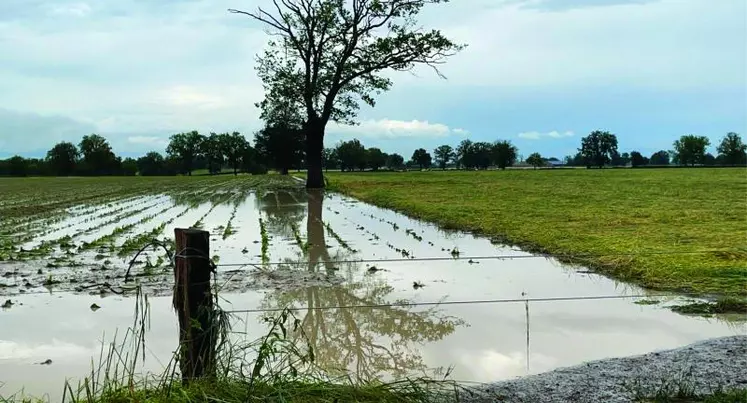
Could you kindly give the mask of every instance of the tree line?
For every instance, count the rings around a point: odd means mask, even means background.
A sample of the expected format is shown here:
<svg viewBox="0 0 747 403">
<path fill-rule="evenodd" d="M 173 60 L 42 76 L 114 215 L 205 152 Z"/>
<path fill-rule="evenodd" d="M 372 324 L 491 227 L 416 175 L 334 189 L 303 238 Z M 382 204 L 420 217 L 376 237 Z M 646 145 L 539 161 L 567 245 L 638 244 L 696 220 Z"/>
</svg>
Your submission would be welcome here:
<svg viewBox="0 0 747 403">
<path fill-rule="evenodd" d="M 595 131 L 581 139 L 581 146 L 576 154 L 567 156 L 562 161 L 557 158 L 545 158 L 539 153 L 534 152 L 521 162 L 517 149 L 510 141 L 500 140 L 493 142 L 476 142 L 466 139 L 461 141 L 456 147 L 446 144 L 436 147 L 431 153 L 422 148 L 417 148 L 406 162 L 404 157 L 396 153 L 388 154 L 375 147 L 367 148 L 357 139 L 339 142 L 334 148 L 325 148 L 323 154 L 323 165 L 325 169 L 339 169 L 343 171 L 361 171 L 367 169 L 376 171 L 384 167 L 391 170 L 412 169 L 426 169 L 431 167 L 476 170 L 484 170 L 492 167 L 503 169 L 513 166 L 520 162 L 536 168 L 561 165 L 572 166 L 584 166 L 588 168 L 601 168 L 607 166 L 664 166 L 673 165 L 690 166 L 703 165 L 707 166 L 722 165 L 728 166 L 747 165 L 747 147 L 737 133 L 730 132 L 721 141 L 717 147 L 717 157 L 707 151 L 711 141 L 705 136 L 685 135 L 673 143 L 673 150 L 660 150 L 647 157 L 636 151 L 619 153 L 617 136 L 607 131 Z"/>
<path fill-rule="evenodd" d="M 0 176 L 100 176 L 115 175 L 128 176 L 137 175 L 148 176 L 191 175 L 194 170 L 205 170 L 210 174 L 217 174 L 228 168 L 234 175 L 243 172 L 258 174 L 266 173 L 269 167 L 286 171 L 289 167 L 300 168 L 300 162 L 284 159 L 286 149 L 295 149 L 285 140 L 286 134 L 276 135 L 265 129 L 255 133 L 253 147 L 240 132 L 200 134 L 197 130 L 171 135 L 165 155 L 157 151 L 151 151 L 138 158 L 127 157 L 123 158 L 115 154 L 107 139 L 97 134 L 85 135 L 77 145 L 66 141 L 60 142 L 50 149 L 43 158 L 25 158 L 17 155 L 0 161 Z"/>
<path fill-rule="evenodd" d="M 287 123 L 269 124 L 254 134 L 254 146 L 238 132 L 203 135 L 196 130 L 172 135 L 164 155 L 154 150 L 136 159 L 116 156 L 105 138 L 97 134 L 85 135 L 77 146 L 70 142 L 60 142 L 48 151 L 45 158 L 25 158 L 16 156 L 0 161 L 0 176 L 63 176 L 140 175 L 144 176 L 190 174 L 196 170 L 205 170 L 210 174 L 216 174 L 228 169 L 234 174 L 241 172 L 261 174 L 272 168 L 283 174 L 305 167 L 306 152 L 302 127 Z M 563 161 L 556 158 L 546 158 L 535 152 L 522 161 L 517 148 L 510 141 L 476 142 L 466 139 L 454 147 L 444 144 L 429 152 L 423 148 L 415 149 L 408 160 L 398 153 L 387 153 L 376 147 L 367 148 L 357 139 L 339 142 L 334 148 L 323 148 L 322 165 L 325 170 L 338 169 L 342 171 L 424 169 L 431 167 L 482 170 L 492 167 L 504 169 L 520 162 L 537 168 L 556 165 L 596 167 L 613 166 L 708 166 L 723 165 L 728 166 L 747 165 L 747 147 L 739 134 L 731 132 L 724 136 L 716 148 L 717 156 L 707 152 L 711 140 L 704 136 L 686 135 L 675 141 L 672 150 L 660 150 L 647 157 L 636 151 L 619 153 L 617 136 L 607 131 L 595 131 L 581 139 L 581 146 L 575 155 L 566 156 Z"/>
</svg>

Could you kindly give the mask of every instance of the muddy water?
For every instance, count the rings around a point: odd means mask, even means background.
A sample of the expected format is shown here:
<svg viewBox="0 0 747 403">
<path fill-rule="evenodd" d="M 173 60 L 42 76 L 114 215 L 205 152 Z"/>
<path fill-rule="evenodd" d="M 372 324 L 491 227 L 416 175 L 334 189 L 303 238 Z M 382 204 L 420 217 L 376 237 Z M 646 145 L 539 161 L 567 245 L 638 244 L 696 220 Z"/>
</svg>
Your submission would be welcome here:
<svg viewBox="0 0 747 403">
<path fill-rule="evenodd" d="M 211 253 L 218 256 L 223 309 L 239 311 L 293 307 L 316 353 L 318 364 L 333 373 L 348 370 L 359 376 L 385 378 L 439 373 L 439 368 L 453 367 L 450 378 L 465 381 L 492 381 L 541 372 L 594 359 L 624 356 L 684 345 L 697 340 L 747 332 L 742 318 L 694 318 L 673 313 L 663 307 L 678 300 L 670 297 L 657 305 L 636 305 L 635 299 L 563 301 L 393 307 L 337 308 L 347 306 L 467 300 L 635 295 L 646 291 L 543 258 L 533 257 L 519 250 L 495 245 L 483 238 L 457 232 L 444 232 L 435 227 L 346 197 L 298 192 L 250 193 L 244 200 L 215 206 L 200 204 L 168 225 L 169 234 L 175 226 L 188 226 L 201 218 L 204 229 L 211 231 Z M 58 401 L 65 378 L 78 378 L 90 372 L 92 358 L 97 360 L 102 340 L 110 341 L 117 330 L 121 335 L 133 323 L 134 299 L 115 295 L 103 297 L 81 293 L 29 293 L 11 296 L 14 305 L 0 313 L 0 395 L 6 396 L 23 388 L 31 395 L 49 394 L 51 401 Z M 151 328 L 147 334 L 145 371 L 161 372 L 176 346 L 176 321 L 168 296 L 151 297 Z M 233 339 L 255 340 L 267 331 L 258 312 L 236 312 Z M 259 217 L 264 220 L 271 239 L 267 266 L 261 264 Z M 452 259 L 456 249 L 461 257 L 518 256 L 514 259 Z M 295 230 L 308 245 L 305 250 L 296 242 Z M 102 307 L 94 312 L 88 308 L 93 302 Z M 235 233 L 224 232 L 229 220 Z M 37 365 L 50 358 L 52 365 Z M 153 285 L 152 291 L 164 290 Z"/>
</svg>

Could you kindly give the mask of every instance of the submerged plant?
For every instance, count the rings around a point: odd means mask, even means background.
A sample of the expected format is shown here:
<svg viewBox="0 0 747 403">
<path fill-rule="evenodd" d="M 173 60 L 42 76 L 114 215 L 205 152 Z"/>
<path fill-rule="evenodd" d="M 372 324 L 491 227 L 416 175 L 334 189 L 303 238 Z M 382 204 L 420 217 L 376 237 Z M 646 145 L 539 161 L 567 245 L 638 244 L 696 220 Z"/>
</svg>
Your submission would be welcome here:
<svg viewBox="0 0 747 403">
<path fill-rule="evenodd" d="M 264 220 L 261 218 L 259 218 L 260 231 L 261 237 L 261 257 L 263 264 L 269 263 L 269 256 L 268 252 L 269 246 L 269 237 Z"/>
</svg>

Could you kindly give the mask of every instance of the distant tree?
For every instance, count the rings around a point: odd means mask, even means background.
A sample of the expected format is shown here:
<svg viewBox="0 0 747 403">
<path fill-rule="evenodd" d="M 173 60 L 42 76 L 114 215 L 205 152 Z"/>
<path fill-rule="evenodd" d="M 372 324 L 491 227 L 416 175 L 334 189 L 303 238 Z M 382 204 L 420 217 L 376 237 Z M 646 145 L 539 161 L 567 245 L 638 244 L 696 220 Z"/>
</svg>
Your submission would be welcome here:
<svg viewBox="0 0 747 403">
<path fill-rule="evenodd" d="M 405 165 L 404 162 L 404 157 L 396 153 L 392 153 L 394 154 L 389 154 L 387 160 L 386 165 L 389 169 L 396 170 L 402 169 Z"/>
<path fill-rule="evenodd" d="M 379 168 L 385 165 L 386 161 L 387 155 L 378 148 L 370 148 L 366 150 L 366 158 L 368 166 L 374 171 L 378 171 Z"/>
<path fill-rule="evenodd" d="M 132 158 L 128 157 L 123 159 L 121 163 L 121 174 L 125 176 L 134 176 L 138 173 L 137 161 Z"/>
<path fill-rule="evenodd" d="M 447 165 L 455 158 L 455 153 L 453 148 L 449 145 L 442 145 L 433 150 L 433 154 L 435 158 L 436 164 L 443 170 L 445 170 Z"/>
<path fill-rule="evenodd" d="M 716 165 L 717 161 L 716 157 L 712 154 L 710 153 L 706 153 L 703 160 L 703 164 L 707 166 L 712 166 Z"/>
<path fill-rule="evenodd" d="M 659 165 L 664 166 L 670 164 L 670 152 L 663 150 L 661 150 L 656 152 L 650 157 L 649 162 L 650 165 Z"/>
<path fill-rule="evenodd" d="M 415 150 L 412 156 L 412 161 L 419 166 L 421 170 L 425 168 L 429 168 L 432 162 L 432 158 L 430 154 L 423 148 L 418 148 L 420 149 Z"/>
<path fill-rule="evenodd" d="M 354 140 L 340 142 L 336 147 L 337 155 L 340 162 L 340 167 L 342 171 L 352 171 L 355 169 L 366 165 L 366 152 L 365 148 L 358 139 L 352 139 Z"/>
<path fill-rule="evenodd" d="M 706 149 L 710 145 L 710 141 L 707 137 L 694 135 L 691 134 L 682 136 L 681 138 L 674 142 L 675 159 L 678 164 L 695 166 L 694 165 L 703 163 L 705 160 Z"/>
<path fill-rule="evenodd" d="M 579 151 L 584 159 L 585 163 L 587 167 L 596 166 L 601 168 L 606 164 L 611 162 L 612 158 L 617 152 L 617 139 L 615 135 L 607 131 L 594 131 L 582 139 L 582 145 Z"/>
<path fill-rule="evenodd" d="M 644 166 L 648 164 L 649 163 L 649 159 L 643 156 L 640 152 L 636 151 L 632 151 L 630 154 L 630 158 L 632 167 Z"/>
<path fill-rule="evenodd" d="M 245 137 L 238 132 L 235 131 L 231 133 L 223 133 L 218 135 L 219 142 L 221 151 L 227 163 L 233 170 L 236 176 L 242 164 L 242 157 L 244 156 L 246 147 L 249 147 L 249 144 Z"/>
<path fill-rule="evenodd" d="M 301 165 L 304 157 L 304 136 L 302 128 L 295 124 L 290 124 L 280 123 L 276 125 L 267 125 L 262 129 L 255 133 L 254 141 L 256 149 L 263 163 L 279 171 L 284 175 L 287 175 L 290 168 L 296 167 Z"/>
<path fill-rule="evenodd" d="M 258 151 L 253 147 L 247 143 L 247 146 L 243 150 L 241 158 L 241 167 L 242 171 L 249 173 L 253 175 L 257 175 L 266 174 L 268 170 L 267 166 L 263 162 L 260 156 Z"/>
<path fill-rule="evenodd" d="M 621 154 L 616 153 L 612 156 L 611 161 L 611 165 L 616 166 L 627 166 L 627 165 L 630 161 L 630 154 L 626 152 L 625 152 Z"/>
<path fill-rule="evenodd" d="M 7 160 L 8 172 L 9 176 L 22 177 L 28 176 L 29 172 L 29 161 L 22 157 L 17 155 L 15 155 Z"/>
<path fill-rule="evenodd" d="M 531 154 L 527 157 L 526 162 L 531 165 L 536 169 L 536 168 L 541 167 L 545 165 L 545 161 L 539 153 L 536 152 Z"/>
<path fill-rule="evenodd" d="M 200 155 L 204 157 L 209 174 L 215 174 L 221 171 L 224 161 L 224 157 L 220 135 L 212 131 L 209 136 L 204 136 L 200 142 Z"/>
<path fill-rule="evenodd" d="M 472 148 L 473 142 L 470 140 L 466 139 L 461 141 L 456 150 L 455 155 L 458 168 L 472 169 L 477 165 L 472 159 Z"/>
<path fill-rule="evenodd" d="M 191 175 L 194 168 L 194 160 L 201 154 L 202 148 L 202 143 L 206 137 L 200 135 L 198 131 L 190 131 L 192 132 L 174 134 L 170 138 L 170 142 L 166 149 L 168 156 L 178 161 L 181 167 L 180 171 Z"/>
<path fill-rule="evenodd" d="M 743 143 L 741 137 L 736 132 L 730 132 L 722 139 L 717 149 L 719 155 L 719 159 L 726 165 L 732 165 L 747 164 L 747 144 Z"/>
<path fill-rule="evenodd" d="M 485 142 L 473 142 L 468 149 L 465 156 L 466 166 L 469 169 L 477 168 L 478 169 L 486 169 L 495 161 L 494 152 L 494 147 L 491 143 Z"/>
<path fill-rule="evenodd" d="M 138 171 L 141 176 L 154 176 L 163 175 L 167 172 L 165 159 L 159 152 L 152 151 L 137 159 L 137 167 Z"/>
<path fill-rule="evenodd" d="M 47 163 L 52 175 L 61 176 L 67 176 L 72 175 L 75 171 L 79 157 L 79 153 L 77 147 L 73 144 L 69 142 L 60 142 L 47 152 Z"/>
<path fill-rule="evenodd" d="M 327 172 L 330 168 L 335 169 L 339 168 L 339 159 L 336 148 L 325 148 L 323 151 L 323 166 Z"/>
<path fill-rule="evenodd" d="M 584 166 L 586 165 L 584 159 L 584 158 L 580 152 L 579 152 L 574 155 L 569 155 L 564 158 L 564 164 L 568 166 Z"/>
<path fill-rule="evenodd" d="M 491 160 L 501 169 L 505 169 L 506 167 L 511 166 L 516 162 L 517 156 L 518 151 L 516 147 L 511 144 L 510 141 L 502 140 L 504 141 L 498 141 L 492 145 L 492 156 Z"/>
<path fill-rule="evenodd" d="M 121 161 L 113 152 L 107 140 L 103 137 L 96 134 L 92 134 L 84 136 L 79 145 L 80 152 L 82 155 L 82 161 L 84 165 L 84 173 L 91 175 L 110 175 L 119 173 Z"/>
</svg>

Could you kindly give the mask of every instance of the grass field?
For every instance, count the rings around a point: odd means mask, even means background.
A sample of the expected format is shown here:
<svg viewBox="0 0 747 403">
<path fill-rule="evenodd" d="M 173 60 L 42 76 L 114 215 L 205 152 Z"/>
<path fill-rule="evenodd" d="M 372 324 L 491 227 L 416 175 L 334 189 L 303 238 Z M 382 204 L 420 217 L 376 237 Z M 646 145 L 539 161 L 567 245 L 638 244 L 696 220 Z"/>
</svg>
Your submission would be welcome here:
<svg viewBox="0 0 747 403">
<path fill-rule="evenodd" d="M 558 255 L 563 260 L 586 265 L 620 280 L 633 282 L 652 289 L 685 291 L 700 294 L 716 294 L 747 295 L 747 169 L 615 170 L 518 170 L 475 172 L 329 173 L 330 187 L 368 202 L 451 228 L 473 231 L 493 237 L 496 241 L 519 245 L 527 249 Z"/>
</svg>

